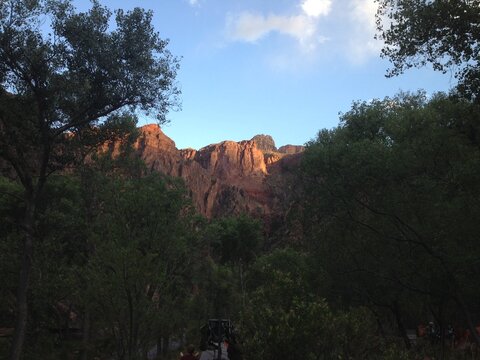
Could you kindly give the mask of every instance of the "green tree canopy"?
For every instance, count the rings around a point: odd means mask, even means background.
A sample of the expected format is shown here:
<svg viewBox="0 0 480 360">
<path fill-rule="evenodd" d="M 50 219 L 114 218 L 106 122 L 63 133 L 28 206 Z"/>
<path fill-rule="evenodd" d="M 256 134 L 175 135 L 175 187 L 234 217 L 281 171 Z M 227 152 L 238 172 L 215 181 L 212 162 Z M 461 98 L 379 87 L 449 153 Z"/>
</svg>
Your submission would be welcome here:
<svg viewBox="0 0 480 360">
<path fill-rule="evenodd" d="M 289 249 L 277 249 L 270 254 L 259 257 L 252 267 L 249 274 L 249 292 L 248 301 L 242 313 L 241 338 L 246 355 L 252 359 L 275 359 L 287 357 L 291 359 L 338 359 L 375 359 L 375 353 L 380 354 L 379 344 L 374 341 L 376 326 L 372 316 L 366 309 L 359 308 L 351 311 L 333 311 L 325 300 L 317 295 L 308 258 L 305 254 Z"/>
<path fill-rule="evenodd" d="M 142 111 L 156 116 L 159 122 L 165 122 L 167 110 L 178 104 L 179 89 L 174 84 L 179 61 L 166 49 L 168 41 L 161 39 L 151 24 L 153 13 L 138 8 L 128 11 L 116 10 L 113 22 L 111 11 L 94 0 L 90 9 L 85 12 L 77 12 L 69 0 L 6 0 L 0 2 L 0 158 L 3 164 L 8 164 L 12 175 L 21 182 L 24 190 L 25 214 L 19 219 L 24 233 L 20 277 L 17 295 L 17 321 L 11 355 L 11 359 L 19 359 L 24 341 L 28 310 L 27 296 L 35 241 L 38 234 L 35 229 L 37 213 L 48 177 L 53 171 L 64 168 L 73 158 L 69 156 L 72 145 L 83 147 L 83 141 L 71 141 L 84 138 L 83 133 L 96 133 L 91 129 L 111 116 L 117 116 L 122 112 Z M 100 143 L 103 137 L 89 137 Z"/>
<path fill-rule="evenodd" d="M 213 220 L 207 229 L 206 236 L 212 247 L 213 254 L 223 263 L 248 263 L 253 260 L 263 244 L 263 239 L 260 222 L 244 214 L 237 217 L 230 217 Z"/>
<path fill-rule="evenodd" d="M 409 68 L 423 66 L 430 63 L 434 69 L 444 72 L 453 71 L 459 81 L 458 88 L 461 93 L 478 100 L 480 95 L 480 1 L 474 0 L 377 0 L 379 7 L 377 18 L 378 37 L 386 43 L 381 54 L 393 63 L 393 68 L 389 71 L 389 75 L 399 75 Z"/>
<path fill-rule="evenodd" d="M 308 231 L 313 249 L 317 251 L 330 276 L 334 277 L 332 288 L 340 297 L 349 299 L 349 303 L 377 304 L 392 309 L 396 316 L 402 312 L 398 305 L 413 314 L 410 305 L 419 312 L 421 305 L 455 304 L 465 323 L 471 325 L 470 310 L 478 311 L 478 288 L 472 281 L 480 256 L 480 248 L 477 240 L 480 190 L 480 154 L 477 142 L 464 125 L 478 122 L 478 106 L 464 101 L 453 100 L 441 94 L 429 100 L 422 93 L 414 94 L 401 94 L 393 98 L 355 103 L 350 111 L 343 115 L 339 128 L 320 132 L 317 139 L 309 144 L 304 160 L 304 181 L 309 196 L 305 201 Z"/>
</svg>

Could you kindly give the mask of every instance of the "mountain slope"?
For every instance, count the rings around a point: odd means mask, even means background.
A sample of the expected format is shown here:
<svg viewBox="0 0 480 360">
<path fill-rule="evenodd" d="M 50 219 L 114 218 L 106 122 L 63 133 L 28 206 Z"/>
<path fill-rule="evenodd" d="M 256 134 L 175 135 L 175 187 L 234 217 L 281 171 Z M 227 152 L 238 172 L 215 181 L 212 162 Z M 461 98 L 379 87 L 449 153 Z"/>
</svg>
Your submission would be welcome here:
<svg viewBox="0 0 480 360">
<path fill-rule="evenodd" d="M 264 135 L 258 135 L 252 139 L 239 142 L 227 141 L 207 146 L 197 151 L 192 149 L 177 149 L 174 142 L 163 133 L 158 125 L 151 124 L 142 127 L 140 136 L 135 146 L 139 155 L 145 162 L 151 171 L 157 171 L 167 175 L 183 178 L 191 194 L 194 203 L 200 213 L 208 217 L 215 217 L 246 213 L 270 222 L 275 218 L 282 215 L 290 197 L 289 183 L 297 169 L 302 155 L 303 147 L 290 145 L 277 150 L 271 137 Z"/>
</svg>

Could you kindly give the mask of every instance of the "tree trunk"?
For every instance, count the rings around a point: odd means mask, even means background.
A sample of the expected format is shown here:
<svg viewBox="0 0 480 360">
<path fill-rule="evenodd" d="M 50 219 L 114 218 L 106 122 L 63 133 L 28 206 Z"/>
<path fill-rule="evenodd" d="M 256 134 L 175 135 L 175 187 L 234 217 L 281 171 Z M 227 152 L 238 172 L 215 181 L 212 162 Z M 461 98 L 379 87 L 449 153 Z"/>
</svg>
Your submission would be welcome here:
<svg viewBox="0 0 480 360">
<path fill-rule="evenodd" d="M 246 290 L 244 278 L 243 269 L 243 265 L 241 259 L 239 265 L 240 278 L 240 282 L 242 294 L 242 309 L 245 309 L 246 305 Z"/>
<path fill-rule="evenodd" d="M 132 359 L 134 355 L 134 319 L 134 315 L 133 302 L 130 290 L 129 290 L 126 279 L 127 277 L 126 272 L 126 268 L 125 263 L 123 267 L 124 269 L 124 278 L 125 290 L 127 298 L 128 304 L 128 319 L 129 317 L 128 324 L 128 335 L 127 333 L 128 338 L 127 343 L 128 341 L 128 359 Z"/>
<path fill-rule="evenodd" d="M 397 323 L 397 325 L 400 335 L 403 339 L 405 343 L 407 349 L 411 349 L 411 343 L 409 338 L 408 338 L 406 330 L 401 317 L 400 310 L 399 306 L 397 302 L 394 302 L 393 307 L 392 309 Z"/>
<path fill-rule="evenodd" d="M 158 334 L 156 344 L 156 359 L 161 359 L 162 357 L 162 338 L 161 334 Z"/>
<path fill-rule="evenodd" d="M 162 352 L 162 356 L 166 356 L 169 350 L 170 337 L 169 336 L 165 336 L 163 337 Z"/>
<path fill-rule="evenodd" d="M 90 309 L 86 308 L 84 313 L 82 337 L 82 347 L 80 355 L 80 360 L 88 360 L 88 351 L 90 336 Z"/>
<path fill-rule="evenodd" d="M 25 213 L 22 223 L 25 233 L 24 237 L 23 250 L 17 295 L 17 301 L 16 322 L 10 356 L 10 360 L 17 360 L 21 359 L 25 340 L 28 315 L 28 292 L 32 265 L 33 253 L 33 246 L 34 236 L 33 232 L 34 224 L 35 202 L 32 196 L 27 196 Z"/>
<path fill-rule="evenodd" d="M 384 327 L 382 323 L 380 315 L 375 311 L 372 306 L 368 306 L 369 311 L 373 314 L 376 320 L 378 328 L 378 330 L 381 336 L 385 339 L 386 337 L 386 335 Z"/>
</svg>

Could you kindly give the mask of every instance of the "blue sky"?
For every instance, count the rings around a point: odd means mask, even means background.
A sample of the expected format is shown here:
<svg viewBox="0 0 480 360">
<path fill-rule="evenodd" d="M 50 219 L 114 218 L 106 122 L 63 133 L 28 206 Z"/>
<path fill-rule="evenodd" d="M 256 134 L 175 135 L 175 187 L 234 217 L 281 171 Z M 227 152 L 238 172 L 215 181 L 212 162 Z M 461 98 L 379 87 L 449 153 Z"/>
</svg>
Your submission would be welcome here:
<svg viewBox="0 0 480 360">
<path fill-rule="evenodd" d="M 400 91 L 414 91 L 421 88 L 430 93 L 447 90 L 455 83 L 451 74 L 441 74 L 428 69 L 412 70 L 397 78 L 384 78 L 390 63 L 379 58 L 380 43 L 373 39 L 375 4 L 372 0 L 123 0 L 101 0 L 101 3 L 112 9 L 119 8 L 129 9 L 137 6 L 154 10 L 154 24 L 162 37 L 170 39 L 169 49 L 174 55 L 182 57 L 178 80 L 182 93 L 182 111 L 169 113 L 170 123 L 163 126 L 163 131 L 176 142 L 178 148 L 192 147 L 198 149 L 206 145 L 226 140 L 247 140 L 258 134 L 270 134 L 278 146 L 289 144 L 302 144 L 313 138 L 320 129 L 335 127 L 338 123 L 338 112 L 347 112 L 354 100 L 368 100 L 392 95 Z M 88 0 L 74 0 L 81 11 L 89 6 Z M 142 124 L 154 121 L 143 118 Z"/>
</svg>

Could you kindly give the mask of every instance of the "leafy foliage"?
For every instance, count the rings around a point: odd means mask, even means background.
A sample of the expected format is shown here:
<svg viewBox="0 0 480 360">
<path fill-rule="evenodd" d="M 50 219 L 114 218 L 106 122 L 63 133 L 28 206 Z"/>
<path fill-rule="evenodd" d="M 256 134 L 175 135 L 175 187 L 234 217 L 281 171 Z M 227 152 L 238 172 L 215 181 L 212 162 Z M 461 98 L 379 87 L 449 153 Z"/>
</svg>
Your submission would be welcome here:
<svg viewBox="0 0 480 360">
<path fill-rule="evenodd" d="M 240 263 L 238 262 L 248 263 L 252 261 L 262 246 L 262 239 L 261 226 L 260 222 L 251 218 L 246 215 L 241 215 L 237 217 L 223 218 L 213 221 L 207 230 L 206 236 L 212 247 L 214 253 L 222 263 Z"/>
<path fill-rule="evenodd" d="M 326 301 L 315 294 L 308 275 L 307 259 L 305 255 L 287 249 L 276 251 L 259 259 L 252 269 L 251 277 L 257 281 L 250 294 L 249 301 L 242 318 L 242 337 L 247 356 L 252 359 L 276 359 L 284 357 L 286 353 L 290 359 L 325 359 L 342 358 L 369 359 L 381 354 L 380 340 L 375 337 L 376 325 L 370 313 L 365 309 L 360 308 L 349 311 L 332 311 Z"/>
<path fill-rule="evenodd" d="M 393 69 L 389 72 L 389 76 L 401 74 L 408 68 L 432 64 L 434 69 L 444 72 L 451 70 L 455 71 L 459 84 L 458 88 L 462 94 L 478 99 L 480 88 L 479 78 L 480 44 L 480 36 L 479 27 L 480 23 L 479 0 L 455 0 L 451 1 L 433 0 L 378 0 L 379 8 L 377 15 L 377 27 L 379 31 L 378 37 L 386 43 L 381 54 L 393 63 Z"/>
<path fill-rule="evenodd" d="M 155 343 L 159 328 L 171 328 L 177 320 L 165 317 L 163 313 L 175 313 L 181 317 L 180 310 L 184 299 L 188 297 L 189 277 L 188 237 L 186 231 L 188 224 L 183 218 L 182 212 L 186 206 L 183 194 L 174 183 L 168 184 L 157 176 L 153 175 L 144 178 L 119 181 L 115 181 L 100 194 L 104 207 L 95 224 L 94 252 L 91 256 L 85 271 L 88 297 L 84 300 L 101 313 L 104 326 L 111 329 L 111 336 L 118 358 L 135 358 L 137 353 Z M 170 307 L 173 300 L 175 307 Z"/>
<path fill-rule="evenodd" d="M 85 155 L 85 147 L 104 144 L 104 136 L 91 136 L 100 132 L 97 126 L 108 119 L 112 123 L 127 112 L 134 117 L 135 110 L 155 115 L 160 123 L 166 122 L 166 112 L 178 104 L 179 89 L 174 84 L 179 61 L 166 49 L 168 41 L 161 39 L 151 24 L 153 13 L 137 8 L 127 12 L 118 9 L 115 13 L 115 25 L 110 26 L 111 11 L 94 1 L 87 12 L 77 12 L 69 0 L 8 0 L 0 2 L 0 158 L 3 167 L 8 164 L 8 172 L 23 185 L 25 209 L 22 220 L 23 242 L 17 297 L 15 334 L 12 346 L 11 360 L 21 359 L 28 320 L 28 291 L 35 247 L 38 241 L 36 224 L 48 177 L 55 171 L 63 170 L 77 159 L 78 153 Z"/>
<path fill-rule="evenodd" d="M 471 103 L 451 99 L 440 94 L 428 101 L 423 93 L 413 94 L 401 94 L 394 98 L 355 103 L 350 111 L 342 116 L 342 122 L 338 128 L 320 132 L 317 139 L 309 144 L 304 163 L 304 178 L 309 197 L 305 202 L 310 217 L 307 221 L 312 248 L 323 259 L 328 275 L 332 277 L 331 298 L 389 309 L 396 318 L 399 331 L 406 336 L 401 320 L 410 319 L 402 312 L 408 312 L 411 318 L 427 317 L 424 309 L 438 308 L 438 322 L 446 321 L 443 317 L 457 318 L 455 314 L 446 314 L 443 305 L 454 304 L 466 323 L 470 322 L 469 312 L 478 310 L 475 300 L 478 296 L 475 283 L 471 281 L 480 253 L 477 239 L 479 208 L 480 153 L 476 139 L 476 127 L 470 126 L 479 120 L 477 106 Z"/>
</svg>

